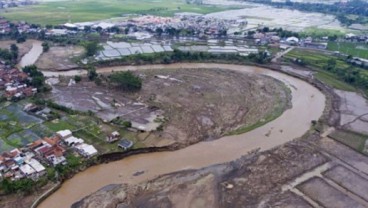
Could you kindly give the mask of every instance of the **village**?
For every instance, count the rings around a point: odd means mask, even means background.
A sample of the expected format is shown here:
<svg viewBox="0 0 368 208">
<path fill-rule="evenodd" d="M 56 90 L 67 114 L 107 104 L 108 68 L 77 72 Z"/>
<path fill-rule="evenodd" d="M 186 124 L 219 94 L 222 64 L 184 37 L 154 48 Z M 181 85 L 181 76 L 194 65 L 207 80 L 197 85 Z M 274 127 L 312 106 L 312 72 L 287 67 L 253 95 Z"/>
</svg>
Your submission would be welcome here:
<svg viewBox="0 0 368 208">
<path fill-rule="evenodd" d="M 70 176 L 63 171 L 76 164 L 86 165 L 76 168 L 73 174 L 88 167 L 102 155 L 113 153 L 119 153 L 134 149 L 156 147 L 165 147 L 173 144 L 186 145 L 204 140 L 214 140 L 224 135 L 225 131 L 236 134 L 230 126 L 241 126 L 239 133 L 255 125 L 259 125 L 257 116 L 269 118 L 268 110 L 255 111 L 254 120 L 248 119 L 246 125 L 240 120 L 220 130 L 214 126 L 224 124 L 223 116 L 215 117 L 224 109 L 228 110 L 227 115 L 232 109 L 241 108 L 244 102 L 237 100 L 241 95 L 231 94 L 240 88 L 246 89 L 252 86 L 254 90 L 272 92 L 278 88 L 271 80 L 256 78 L 252 81 L 266 83 L 264 87 L 258 89 L 256 84 L 248 86 L 244 82 L 248 77 L 226 73 L 220 70 L 214 71 L 204 70 L 200 72 L 188 70 L 184 71 L 163 68 L 154 72 L 136 71 L 136 75 L 145 82 L 145 87 L 139 94 L 130 93 L 124 94 L 110 86 L 108 75 L 96 75 L 97 81 L 89 78 L 92 65 L 122 60 L 128 60 L 132 57 L 147 57 L 151 54 L 166 56 L 177 53 L 207 55 L 231 57 L 252 61 L 256 64 L 274 63 L 285 54 L 294 49 L 312 50 L 321 51 L 342 59 L 347 63 L 364 68 L 368 67 L 368 60 L 359 56 L 348 55 L 348 51 L 331 50 L 328 44 L 368 44 L 368 35 L 349 33 L 342 36 L 312 36 L 279 28 L 271 28 L 260 24 L 256 27 L 250 26 L 246 17 L 238 19 L 223 19 L 190 12 L 182 12 L 170 17 L 140 14 L 132 16 L 128 15 L 111 20 L 44 25 L 31 24 L 24 21 L 11 21 L 0 17 L 0 38 L 7 40 L 12 39 L 18 45 L 25 43 L 31 46 L 28 52 L 38 43 L 40 54 L 34 62 L 34 67 L 42 66 L 37 73 L 66 71 L 83 68 L 82 73 L 70 76 L 41 77 L 40 82 L 46 86 L 36 86 L 30 71 L 24 70 L 25 66 L 19 65 L 19 58 L 15 58 L 13 62 L 0 60 L 0 178 L 15 182 L 21 179 L 29 179 L 36 182 L 48 177 L 49 172 L 55 171 L 54 178 L 62 177 L 61 181 Z M 268 102 L 262 102 L 256 106 L 282 106 L 277 110 L 279 114 L 287 107 L 287 95 L 286 90 L 284 94 L 271 93 Z M 210 93 L 222 83 L 226 83 L 230 75 L 232 83 L 220 89 L 221 98 Z M 93 42 L 97 44 L 95 53 L 87 57 L 85 44 Z M 191 108 L 194 102 L 200 110 L 192 114 L 182 111 Z M 302 66 L 303 59 L 291 58 L 288 63 Z M 213 103 L 209 104 L 200 99 L 204 95 L 210 95 Z M 231 106 L 222 106 L 224 100 L 233 100 Z M 9 7 L 14 4 L 0 2 L 0 7 Z M 261 54 L 261 59 L 249 59 Z M 64 60 L 67 64 L 60 64 L 59 60 Z M 251 98 L 256 104 L 257 97 Z M 193 96 L 186 99 L 183 95 Z M 242 96 L 250 96 L 243 92 Z M 277 117 L 277 113 L 271 115 Z"/>
<path fill-rule="evenodd" d="M 0 1 L 0 9 L 4 9 L 14 7 L 25 6 L 34 4 L 38 3 L 36 1 L 28 0 L 4 0 Z"/>
<path fill-rule="evenodd" d="M 7 128 L 2 128 L 1 138 L 5 136 L 4 131 L 17 132 L 10 135 L 7 139 L 15 140 L 19 137 L 25 137 L 20 143 L 15 143 L 18 148 L 10 149 L 13 147 L 5 145 L 1 140 L 0 167 L 0 177 L 9 179 L 13 181 L 24 178 L 28 178 L 36 181 L 46 174 L 48 168 L 54 168 L 59 165 L 63 166 L 67 164 L 68 155 L 74 155 L 77 157 L 88 159 L 98 155 L 98 150 L 92 145 L 87 143 L 81 138 L 74 136 L 71 130 L 65 129 L 54 132 L 51 129 L 46 132 L 42 133 L 36 130 L 32 130 L 33 124 L 41 124 L 41 122 L 55 119 L 55 115 L 50 108 L 34 104 L 29 102 L 32 97 L 37 94 L 37 89 L 27 84 L 31 79 L 28 74 L 15 68 L 12 68 L 4 64 L 0 64 L 0 75 L 1 97 L 3 98 L 2 111 L 1 120 L 2 124 L 11 126 Z M 114 145 L 123 150 L 127 150 L 133 146 L 133 142 L 127 139 L 122 139 L 119 131 L 114 131 L 104 138 L 107 144 L 116 142 Z M 20 107 L 17 101 L 23 102 L 23 109 L 19 109 Z M 16 115 L 12 115 L 13 108 L 15 108 Z M 48 135 L 41 138 L 42 135 Z M 29 144 L 24 142 L 30 141 Z M 19 130 L 11 130 L 14 128 Z"/>
</svg>

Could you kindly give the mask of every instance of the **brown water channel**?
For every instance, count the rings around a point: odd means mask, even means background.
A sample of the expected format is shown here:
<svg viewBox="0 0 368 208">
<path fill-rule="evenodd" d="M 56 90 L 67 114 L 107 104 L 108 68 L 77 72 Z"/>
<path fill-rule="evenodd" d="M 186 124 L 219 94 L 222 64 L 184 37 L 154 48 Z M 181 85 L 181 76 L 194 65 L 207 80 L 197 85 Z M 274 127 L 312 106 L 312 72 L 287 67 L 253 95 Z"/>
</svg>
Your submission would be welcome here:
<svg viewBox="0 0 368 208">
<path fill-rule="evenodd" d="M 250 151 L 259 148 L 263 151 L 285 143 L 295 138 L 302 136 L 305 132 L 309 130 L 312 120 L 318 120 L 322 114 L 325 106 L 325 96 L 317 89 L 306 82 L 290 76 L 274 71 L 267 69 L 249 66 L 217 64 L 198 64 L 182 63 L 184 64 L 135 66 L 124 66 L 98 69 L 98 73 L 107 73 L 112 71 L 164 68 L 219 68 L 247 73 L 264 74 L 275 78 L 283 82 L 291 89 L 292 97 L 292 108 L 287 110 L 278 118 L 258 128 L 244 134 L 231 136 L 227 136 L 217 140 L 206 142 L 201 142 L 183 149 L 171 152 L 166 152 L 152 153 L 133 156 L 117 161 L 92 167 L 78 174 L 64 183 L 60 189 L 46 199 L 39 207 L 42 208 L 61 208 L 70 207 L 71 204 L 84 197 L 96 191 L 103 186 L 110 184 L 126 183 L 135 184 L 168 173 L 188 169 L 195 169 L 226 162 L 234 160 L 246 154 Z M 45 75 L 50 76 L 83 74 L 87 71 L 70 71 L 66 72 L 45 72 Z M 132 175 L 140 170 L 145 172 L 137 177 Z"/>
</svg>

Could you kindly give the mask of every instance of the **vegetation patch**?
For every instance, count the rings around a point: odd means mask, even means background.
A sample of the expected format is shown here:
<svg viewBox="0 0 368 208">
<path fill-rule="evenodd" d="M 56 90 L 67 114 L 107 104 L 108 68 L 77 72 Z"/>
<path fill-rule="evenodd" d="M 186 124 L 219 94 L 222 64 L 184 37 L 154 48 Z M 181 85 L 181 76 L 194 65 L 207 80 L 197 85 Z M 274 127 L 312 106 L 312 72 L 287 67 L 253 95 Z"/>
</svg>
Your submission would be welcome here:
<svg viewBox="0 0 368 208">
<path fill-rule="evenodd" d="M 356 150 L 363 153 L 365 141 L 368 139 L 368 135 L 362 134 L 355 132 L 347 130 L 335 130 L 334 132 L 329 135 L 329 137 L 331 137 L 336 140 Z"/>
<path fill-rule="evenodd" d="M 182 0 L 162 0 L 158 1 L 152 0 L 141 0 L 137 1 L 133 0 L 114 0 L 104 1 L 92 0 L 70 1 L 72 0 L 67 1 L 46 1 L 36 5 L 13 8 L 1 10 L 1 15 L 11 20 L 26 20 L 27 22 L 45 25 L 50 24 L 55 25 L 70 22 L 80 22 L 93 21 L 118 17 L 128 14 L 147 14 L 163 16 L 171 16 L 175 13 L 182 12 L 192 12 L 204 14 L 225 10 L 230 8 L 223 6 L 212 6 L 192 4 L 188 4 Z M 238 7 L 230 7 L 234 9 Z"/>
<path fill-rule="evenodd" d="M 342 53 L 354 56 L 363 58 L 368 59 L 368 44 L 357 43 L 347 42 L 329 42 L 328 45 L 328 50 L 333 51 L 338 51 Z"/>
</svg>

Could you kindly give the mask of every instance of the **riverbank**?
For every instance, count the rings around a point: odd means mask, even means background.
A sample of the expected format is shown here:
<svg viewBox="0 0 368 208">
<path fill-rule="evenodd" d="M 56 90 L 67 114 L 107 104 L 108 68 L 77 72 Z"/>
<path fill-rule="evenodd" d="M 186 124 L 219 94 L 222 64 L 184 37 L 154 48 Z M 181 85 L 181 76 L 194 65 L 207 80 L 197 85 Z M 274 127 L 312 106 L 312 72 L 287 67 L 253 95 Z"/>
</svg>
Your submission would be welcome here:
<svg viewBox="0 0 368 208">
<path fill-rule="evenodd" d="M 289 86 L 292 92 L 292 101 L 293 107 L 283 113 L 280 117 L 269 123 L 261 127 L 241 135 L 237 135 L 225 137 L 218 140 L 207 142 L 202 142 L 174 152 L 163 152 L 132 156 L 122 160 L 92 167 L 76 175 L 71 179 L 66 181 L 61 188 L 43 202 L 39 207 L 45 207 L 54 206 L 56 201 L 64 203 L 58 207 L 66 207 L 75 201 L 105 185 L 119 183 L 137 183 L 167 173 L 175 171 L 208 166 L 212 164 L 222 163 L 236 159 L 254 149 L 266 150 L 274 147 L 301 136 L 309 129 L 312 120 L 318 120 L 324 109 L 325 97 L 318 89 L 299 79 L 277 72 L 262 68 L 232 65 L 210 64 L 174 64 L 176 65 L 135 66 L 123 67 L 119 70 L 135 70 L 138 68 L 144 68 L 148 69 L 165 67 L 170 68 L 176 67 L 179 68 L 220 68 L 250 73 L 258 73 L 267 75 L 277 79 Z M 111 73 L 111 69 L 98 69 L 98 73 Z M 136 176 L 133 174 L 143 171 L 143 174 Z M 91 178 L 99 178 L 98 182 Z M 295 114 L 300 116 L 295 118 Z M 83 183 L 83 187 L 79 185 Z"/>
</svg>

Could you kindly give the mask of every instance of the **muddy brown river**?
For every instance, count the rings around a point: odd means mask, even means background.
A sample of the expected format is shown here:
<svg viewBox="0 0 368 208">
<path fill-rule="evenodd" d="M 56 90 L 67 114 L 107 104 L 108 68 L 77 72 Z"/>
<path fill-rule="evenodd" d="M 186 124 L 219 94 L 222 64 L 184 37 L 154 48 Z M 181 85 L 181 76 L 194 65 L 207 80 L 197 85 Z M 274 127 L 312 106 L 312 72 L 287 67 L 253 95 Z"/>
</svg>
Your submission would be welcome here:
<svg viewBox="0 0 368 208">
<path fill-rule="evenodd" d="M 18 65 L 19 65 L 20 68 L 22 68 L 26 66 L 35 64 L 35 63 L 38 59 L 40 55 L 41 55 L 43 51 L 42 42 L 40 41 L 34 41 L 32 47 L 30 51 L 21 58 L 21 60 Z"/>
<path fill-rule="evenodd" d="M 318 120 L 324 110 L 325 104 L 325 97 L 318 89 L 303 81 L 281 73 L 262 68 L 246 66 L 219 64 L 201 64 L 182 63 L 182 64 L 142 66 L 128 66 L 105 68 L 98 69 L 98 73 L 107 73 L 113 71 L 166 68 L 219 68 L 238 71 L 245 73 L 254 73 L 267 75 L 275 78 L 285 83 L 291 89 L 292 97 L 292 108 L 287 110 L 278 118 L 258 128 L 244 134 L 224 137 L 217 140 L 206 142 L 201 142 L 183 149 L 171 152 L 152 153 L 133 156 L 117 161 L 92 167 L 76 175 L 71 179 L 65 181 L 61 188 L 39 205 L 40 208 L 61 208 L 70 207 L 71 204 L 88 195 L 109 184 L 128 183 L 133 184 L 154 178 L 160 175 L 172 172 L 189 169 L 196 169 L 237 159 L 254 149 L 267 150 L 301 136 L 309 130 L 312 120 Z M 86 71 L 69 71 L 67 72 L 45 72 L 46 76 L 86 74 Z M 132 175 L 140 170 L 145 172 L 137 177 Z"/>
</svg>

